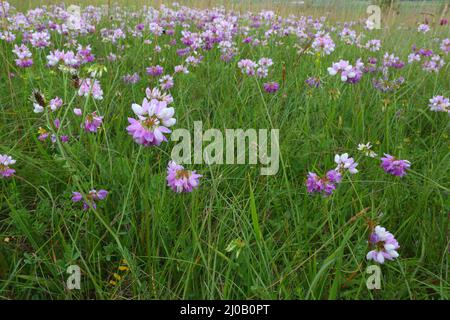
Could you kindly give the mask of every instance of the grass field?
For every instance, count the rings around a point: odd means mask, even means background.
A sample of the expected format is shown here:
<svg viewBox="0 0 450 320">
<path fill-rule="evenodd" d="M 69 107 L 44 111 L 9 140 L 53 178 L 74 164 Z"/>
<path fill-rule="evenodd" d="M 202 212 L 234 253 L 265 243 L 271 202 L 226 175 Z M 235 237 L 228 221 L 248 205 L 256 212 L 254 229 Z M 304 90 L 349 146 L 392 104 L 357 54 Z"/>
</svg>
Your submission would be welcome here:
<svg viewBox="0 0 450 320">
<path fill-rule="evenodd" d="M 423 1 L 400 3 L 399 14 L 381 11 L 381 29 L 364 28 L 367 17 L 365 2 L 355 2 L 354 10 L 338 1 L 313 6 L 308 2 L 292 11 L 287 4 L 246 3 L 237 8 L 215 9 L 212 1 L 187 2 L 188 7 L 171 6 L 143 10 L 140 3 L 133 8 L 124 0 L 119 6 L 87 7 L 82 3 L 81 26 L 68 27 L 69 14 L 45 1 L 13 1 L 0 7 L 2 26 L 0 40 L 0 293 L 0 299 L 450 299 L 449 268 L 450 173 L 449 102 L 441 102 L 441 112 L 430 111 L 430 99 L 437 96 L 450 97 L 449 46 L 450 26 L 439 19 L 450 17 L 442 2 Z M 177 194 L 167 184 L 167 168 L 175 142 L 169 137 L 159 145 L 146 146 L 136 143 L 127 131 L 128 118 L 139 118 L 132 110 L 132 103 L 142 104 L 147 88 L 157 88 L 173 98 L 176 122 L 170 129 L 183 128 L 193 132 L 194 121 L 203 121 L 203 129 L 279 129 L 279 169 L 276 175 L 260 175 L 261 164 L 184 164 L 185 168 L 201 174 L 198 188 Z M 310 171 L 322 177 L 337 166 L 334 155 L 347 153 L 358 163 L 356 175 L 341 167 L 342 180 L 330 196 L 308 191 L 305 182 Z M 365 258 L 375 244 L 368 240 L 376 225 L 384 226 L 399 241 L 398 257 L 380 264 Z M 412 164 L 404 176 L 390 174 L 380 166 L 385 153 Z M 368 290 L 366 267 L 374 264 L 381 267 L 381 289 Z M 263 75 L 241 64 L 243 58 L 257 62 L 266 56 L 274 62 Z M 68 290 L 66 282 L 70 265 L 78 265 L 81 271 L 80 289 Z M 345 82 L 341 69 L 336 76 L 328 69 L 342 59 L 354 66 Z M 328 33 L 335 47 L 328 53 L 314 42 Z M 375 158 L 358 151 L 358 144 L 371 142 Z M 103 93 L 102 100 L 85 81 L 97 79 Z M 379 51 L 370 51 L 365 43 L 376 38 L 382 42 Z M 161 75 L 149 75 L 145 68 L 158 65 L 164 68 Z M 433 14 L 428 16 L 429 31 L 417 31 L 424 22 L 424 10 Z M 108 191 L 107 197 L 88 195 L 91 189 Z M 55 49 L 66 52 L 51 66 L 49 55 L 57 56 Z M 277 82 L 277 92 L 266 92 L 265 83 Z M 321 80 L 317 87 L 304 83 L 312 78 Z M 184 66 L 190 73 L 174 72 L 175 66 Z M 138 73 L 137 83 L 122 77 Z M 94 124 L 96 115 L 103 117 L 100 126 Z M 22 42 L 27 50 L 13 52 Z M 164 75 L 173 75 L 173 88 L 168 81 Z M 74 192 L 80 192 L 82 198 L 73 200 Z M 28 11 L 46 3 L 43 10 Z M 313 20 L 326 15 L 326 21 Z M 93 1 L 99 6 L 109 2 Z M 1 157 L 11 156 L 15 163 Z M 386 52 L 399 58 L 385 57 Z M 261 12 L 262 8 L 276 13 Z M 157 100 L 168 101 L 160 95 Z"/>
</svg>

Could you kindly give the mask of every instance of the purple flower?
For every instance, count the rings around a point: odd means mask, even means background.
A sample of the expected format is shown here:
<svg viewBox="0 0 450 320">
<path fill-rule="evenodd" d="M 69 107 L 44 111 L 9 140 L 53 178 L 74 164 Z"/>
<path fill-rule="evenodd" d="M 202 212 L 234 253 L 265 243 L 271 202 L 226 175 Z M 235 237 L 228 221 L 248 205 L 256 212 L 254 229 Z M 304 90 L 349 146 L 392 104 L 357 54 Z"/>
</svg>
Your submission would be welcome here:
<svg viewBox="0 0 450 320">
<path fill-rule="evenodd" d="M 128 118 L 130 124 L 127 128 L 128 134 L 132 136 L 135 142 L 145 146 L 159 145 L 164 141 L 168 141 L 164 134 L 171 133 L 171 130 L 167 128 L 172 126 L 176 123 L 176 119 L 173 116 L 175 111 L 173 107 L 167 107 L 167 102 L 154 99 L 148 101 L 146 97 L 143 100 L 142 106 L 137 104 L 132 104 L 132 108 L 138 119 Z"/>
<path fill-rule="evenodd" d="M 425 33 L 431 30 L 428 24 L 420 24 L 418 28 L 418 32 Z"/>
<path fill-rule="evenodd" d="M 94 112 L 92 113 L 87 115 L 85 119 L 84 128 L 85 131 L 88 132 L 96 133 L 98 129 L 102 124 L 103 117 L 101 116 L 97 116 L 96 112 Z"/>
<path fill-rule="evenodd" d="M 17 66 L 22 67 L 20 68 L 25 68 L 29 67 L 33 65 L 32 54 L 27 47 L 23 44 L 20 46 L 15 45 L 14 48 L 13 53 L 18 57 L 15 61 Z"/>
<path fill-rule="evenodd" d="M 341 60 L 337 63 L 333 63 L 332 66 L 327 69 L 329 74 L 333 76 L 340 73 L 341 81 L 349 83 L 355 83 L 359 82 L 363 74 L 362 70 L 364 65 L 359 58 L 355 67 L 350 64 L 345 60 Z"/>
<path fill-rule="evenodd" d="M 306 79 L 305 82 L 310 88 L 316 88 L 320 87 L 321 83 L 320 78 L 316 77 L 310 77 Z"/>
<path fill-rule="evenodd" d="M 446 112 L 450 114 L 450 102 L 449 98 L 445 98 L 444 96 L 439 95 L 434 97 L 428 101 L 430 102 L 429 104 L 430 110 L 436 112 Z"/>
<path fill-rule="evenodd" d="M 63 100 L 59 97 L 55 97 L 54 99 L 50 100 L 49 105 L 51 110 L 54 111 L 55 111 L 61 107 L 63 103 Z"/>
<path fill-rule="evenodd" d="M 30 43 L 31 41 L 32 46 L 38 48 L 46 47 L 50 45 L 50 36 L 48 32 L 47 31 L 44 31 L 40 32 L 36 32 L 32 33 Z"/>
<path fill-rule="evenodd" d="M 146 68 L 146 71 L 148 75 L 155 76 L 155 77 L 158 76 L 162 75 L 162 74 L 164 70 L 162 66 L 156 65 L 157 66 L 153 66 Z"/>
<path fill-rule="evenodd" d="M 444 53 L 445 54 L 447 55 L 450 51 L 450 39 L 448 38 L 447 38 L 443 40 L 441 44 L 440 48 Z"/>
<path fill-rule="evenodd" d="M 318 32 L 320 33 L 316 34 L 311 46 L 315 51 L 322 54 L 329 55 L 333 52 L 335 48 L 335 44 L 329 35 L 330 34 L 325 34 L 322 32 Z"/>
<path fill-rule="evenodd" d="M 81 192 L 72 192 L 72 199 L 70 199 L 74 202 L 78 202 L 83 201 L 83 210 L 87 210 L 90 208 L 96 209 L 96 202 L 97 202 L 106 198 L 108 194 L 108 191 L 102 189 L 98 191 L 94 190 L 93 188 L 84 198 Z"/>
<path fill-rule="evenodd" d="M 306 184 L 308 193 L 321 193 L 325 196 L 330 196 L 336 188 L 336 184 L 342 182 L 342 177 L 341 173 L 335 170 L 329 170 L 324 178 L 319 177 L 316 173 L 309 172 L 307 177 Z"/>
<path fill-rule="evenodd" d="M 135 74 L 128 74 L 124 76 L 123 77 L 123 81 L 128 84 L 134 84 L 138 82 L 139 82 L 140 78 L 138 73 L 133 73 Z"/>
<path fill-rule="evenodd" d="M 372 260 L 378 263 L 383 264 L 387 260 L 393 260 L 399 256 L 396 250 L 400 247 L 398 243 L 393 234 L 387 231 L 385 228 L 378 225 L 374 230 L 370 237 L 369 244 L 375 248 L 368 252 L 366 256 L 367 260 Z"/>
<path fill-rule="evenodd" d="M 11 176 L 16 172 L 14 169 L 10 168 L 10 165 L 12 165 L 16 163 L 16 159 L 15 161 L 11 156 L 5 155 L 1 155 L 0 153 L 0 177 L 3 178 L 7 178 Z"/>
<path fill-rule="evenodd" d="M 386 156 L 381 158 L 381 166 L 387 174 L 388 173 L 397 176 L 402 177 L 406 175 L 406 171 L 410 168 L 411 164 L 408 160 L 399 160 L 388 154 L 383 154 Z"/>
<path fill-rule="evenodd" d="M 167 181 L 168 185 L 173 191 L 178 193 L 185 192 L 191 192 L 198 187 L 199 183 L 199 179 L 203 175 L 198 174 L 194 171 L 185 170 L 183 166 L 177 164 L 173 161 L 170 161 L 168 165 L 167 172 Z"/>
<path fill-rule="evenodd" d="M 273 93 L 277 92 L 279 88 L 279 84 L 276 82 L 267 82 L 269 83 L 264 83 L 263 86 L 264 90 L 269 93 Z"/>
<path fill-rule="evenodd" d="M 93 97 L 93 98 L 98 100 L 102 100 L 103 98 L 103 92 L 100 86 L 100 83 L 97 79 L 93 80 L 89 78 L 88 78 L 81 80 L 81 84 L 78 93 L 79 96 L 83 96 L 88 97 L 91 93 Z"/>
<path fill-rule="evenodd" d="M 174 82 L 172 76 L 168 75 L 164 75 L 159 81 L 162 89 L 164 90 L 168 90 L 172 88 L 174 84 Z"/>
<path fill-rule="evenodd" d="M 355 167 L 359 164 L 351 157 L 349 157 L 347 153 L 345 153 L 341 155 L 336 154 L 335 157 L 335 162 L 337 166 L 335 170 L 338 171 L 348 170 L 351 174 L 355 174 L 359 171 Z"/>
</svg>

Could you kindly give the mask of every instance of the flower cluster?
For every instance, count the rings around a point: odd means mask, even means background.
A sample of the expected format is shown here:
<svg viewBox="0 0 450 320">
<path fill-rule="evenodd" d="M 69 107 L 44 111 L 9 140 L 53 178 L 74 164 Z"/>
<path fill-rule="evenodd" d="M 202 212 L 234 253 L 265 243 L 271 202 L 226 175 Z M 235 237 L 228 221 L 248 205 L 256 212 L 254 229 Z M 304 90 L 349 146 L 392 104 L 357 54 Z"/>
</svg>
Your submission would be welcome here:
<svg viewBox="0 0 450 320">
<path fill-rule="evenodd" d="M 325 196 L 331 195 L 336 188 L 336 184 L 341 183 L 343 174 L 346 170 L 347 171 L 352 174 L 356 174 L 358 171 L 356 168 L 358 164 L 354 160 L 351 156 L 350 158 L 347 153 L 340 155 L 336 154 L 334 159 L 337 166 L 335 169 L 328 171 L 324 177 L 320 177 L 315 173 L 309 172 L 307 176 L 306 185 L 308 193 L 321 193 Z"/>
<path fill-rule="evenodd" d="M 244 59 L 239 61 L 238 63 L 238 67 L 244 75 L 245 74 L 251 76 L 255 76 L 255 75 L 260 78 L 266 78 L 268 74 L 268 71 L 269 67 L 273 65 L 273 63 L 272 59 L 268 58 L 261 58 L 257 63 L 249 59 Z"/>
<path fill-rule="evenodd" d="M 192 192 L 196 188 L 197 188 L 199 184 L 199 180 L 203 175 L 198 174 L 194 171 L 187 170 L 181 165 L 177 164 L 173 161 L 170 161 L 167 168 L 167 182 L 169 187 L 174 191 L 178 193 L 187 192 Z"/>
<path fill-rule="evenodd" d="M 370 236 L 369 243 L 374 249 L 368 252 L 366 256 L 367 260 L 372 260 L 378 263 L 383 264 L 387 260 L 393 260 L 399 256 L 398 252 L 396 250 L 400 247 L 397 241 L 392 233 L 388 232 L 385 228 L 378 225 L 375 227 L 373 232 Z"/>
<path fill-rule="evenodd" d="M 130 124 L 127 128 L 128 134 L 131 135 L 136 143 L 146 146 L 150 146 L 155 145 L 159 146 L 163 141 L 167 141 L 165 134 L 171 133 L 170 127 L 176 123 L 176 119 L 173 116 L 175 112 L 174 107 L 168 107 L 167 101 L 160 101 L 154 98 L 153 97 L 150 101 L 144 97 L 142 105 L 132 104 L 132 109 L 138 119 L 132 118 L 127 118 Z"/>
<path fill-rule="evenodd" d="M 1 155 L 0 153 L 0 177 L 3 178 L 7 178 L 11 176 L 15 173 L 15 170 L 10 167 L 12 165 L 16 163 L 16 159 L 15 161 L 11 156 L 5 155 Z"/>
<path fill-rule="evenodd" d="M 13 53 L 18 57 L 15 61 L 17 66 L 24 68 L 30 67 L 33 65 L 32 54 L 29 50 L 28 47 L 23 44 L 19 46 L 15 45 L 14 48 Z"/>
<path fill-rule="evenodd" d="M 435 96 L 429 100 L 429 107 L 431 111 L 438 112 L 445 112 L 449 114 L 450 115 L 450 99 L 443 96 L 439 95 Z"/>
<path fill-rule="evenodd" d="M 341 81 L 353 84 L 360 81 L 363 73 L 363 69 L 364 65 L 359 59 L 354 67 L 348 61 L 344 60 L 340 60 L 339 62 L 331 64 L 333 65 L 327 69 L 329 74 L 333 76 L 339 73 Z"/>
<path fill-rule="evenodd" d="M 95 209 L 97 208 L 96 203 L 97 202 L 106 198 L 108 194 L 108 191 L 102 189 L 98 191 L 97 192 L 94 188 L 85 196 L 83 198 L 83 194 L 79 192 L 72 192 L 72 201 L 74 202 L 78 202 L 83 201 L 83 210 L 87 210 L 90 208 Z"/>
<path fill-rule="evenodd" d="M 98 100 L 102 100 L 103 98 L 103 91 L 101 88 L 99 80 L 95 79 L 86 78 L 81 80 L 80 86 L 78 91 L 78 95 L 81 96 L 87 97 L 91 95 L 94 99 Z"/>
<path fill-rule="evenodd" d="M 384 157 L 381 158 L 381 166 L 385 172 L 390 174 L 393 175 L 401 177 L 405 176 L 407 171 L 410 167 L 411 165 L 410 161 L 406 160 L 400 160 L 388 154 L 384 154 Z"/>
</svg>

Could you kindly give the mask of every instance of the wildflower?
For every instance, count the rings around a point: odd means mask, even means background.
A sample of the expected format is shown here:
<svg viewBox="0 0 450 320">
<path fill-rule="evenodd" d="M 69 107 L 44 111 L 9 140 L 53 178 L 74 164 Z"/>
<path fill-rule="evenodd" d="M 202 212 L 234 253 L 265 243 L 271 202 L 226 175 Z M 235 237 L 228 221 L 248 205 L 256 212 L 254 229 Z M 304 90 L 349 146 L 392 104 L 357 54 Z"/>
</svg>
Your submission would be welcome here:
<svg viewBox="0 0 450 320">
<path fill-rule="evenodd" d="M 163 101 L 169 104 L 173 102 L 173 97 L 168 93 L 163 93 L 157 88 L 149 89 L 151 88 L 146 88 L 146 95 L 147 99 L 151 100 L 154 99 L 161 101 Z"/>
<path fill-rule="evenodd" d="M 84 129 L 87 133 L 88 132 L 96 133 L 98 129 L 102 124 L 103 117 L 96 114 L 96 112 L 94 112 L 92 113 L 87 115 L 85 119 L 84 125 Z"/>
<path fill-rule="evenodd" d="M 267 82 L 269 83 L 264 83 L 263 86 L 264 90 L 269 93 L 273 93 L 277 92 L 279 88 L 279 84 L 276 82 Z"/>
<path fill-rule="evenodd" d="M 90 208 L 96 209 L 97 208 L 96 203 L 97 202 L 106 198 L 108 194 L 108 191 L 102 189 L 98 191 L 97 192 L 94 188 L 93 190 L 89 191 L 84 200 L 82 193 L 78 192 L 72 192 L 72 201 L 75 202 L 83 201 L 83 210 L 87 210 Z"/>
<path fill-rule="evenodd" d="M 174 72 L 177 73 L 181 73 L 188 74 L 189 72 L 189 71 L 185 66 L 181 65 L 178 65 L 174 67 Z"/>
<path fill-rule="evenodd" d="M 381 166 L 387 174 L 388 173 L 397 176 L 402 177 L 406 175 L 406 171 L 410 168 L 411 163 L 407 160 L 399 160 L 388 154 L 384 154 L 385 157 L 381 157 Z"/>
<path fill-rule="evenodd" d="M 103 92 L 100 86 L 100 83 L 97 79 L 93 80 L 89 78 L 88 78 L 81 80 L 81 82 L 78 93 L 79 96 L 83 96 L 88 97 L 91 93 L 93 97 L 93 98 L 97 100 L 102 100 L 103 98 Z"/>
<path fill-rule="evenodd" d="M 0 177 L 5 178 L 7 178 L 11 176 L 16 172 L 14 169 L 10 168 L 10 166 L 16 163 L 16 159 L 15 161 L 11 156 L 5 155 L 7 154 L 3 155 L 0 154 Z"/>
<path fill-rule="evenodd" d="M 393 234 L 387 231 L 385 228 L 378 225 L 374 230 L 370 237 L 369 244 L 375 248 L 368 252 L 366 256 L 366 260 L 372 260 L 378 263 L 383 264 L 387 258 L 387 260 L 393 260 L 399 256 L 398 252 L 396 250 L 400 247 L 398 243 Z"/>
<path fill-rule="evenodd" d="M 331 38 L 329 34 L 323 34 L 323 32 L 318 32 L 320 33 L 316 34 L 312 43 L 311 46 L 315 51 L 322 54 L 329 55 L 333 52 L 335 48 L 335 44 Z"/>
<path fill-rule="evenodd" d="M 440 46 L 440 48 L 444 53 L 445 54 L 447 55 L 450 51 L 450 38 L 447 38 L 443 40 Z"/>
<path fill-rule="evenodd" d="M 310 88 L 316 88 L 320 87 L 321 83 L 321 82 L 319 77 L 310 77 L 306 79 L 305 82 Z"/>
<path fill-rule="evenodd" d="M 238 66 L 240 70 L 241 68 L 241 72 L 251 76 L 255 75 L 255 69 L 257 68 L 257 64 L 253 61 L 249 59 L 243 59 L 238 62 Z"/>
<path fill-rule="evenodd" d="M 402 77 L 392 80 L 390 80 L 386 77 L 382 77 L 384 78 L 375 79 L 375 77 L 372 81 L 374 88 L 384 93 L 393 91 L 398 90 L 405 81 L 406 80 Z"/>
<path fill-rule="evenodd" d="M 365 144 L 360 143 L 359 145 L 358 143 L 358 150 L 362 152 L 367 156 L 373 158 L 374 158 L 378 155 L 372 150 L 371 151 L 372 146 L 370 142 L 369 142 Z"/>
<path fill-rule="evenodd" d="M 48 32 L 47 31 L 43 31 L 41 32 L 36 32 L 32 33 L 30 41 L 33 47 L 40 48 L 46 47 L 50 45 L 50 36 Z"/>
<path fill-rule="evenodd" d="M 49 105 L 51 110 L 54 111 L 55 111 L 61 107 L 63 103 L 62 99 L 59 97 L 55 97 L 55 98 L 50 100 Z"/>
<path fill-rule="evenodd" d="M 335 170 L 339 172 L 341 172 L 344 170 L 348 170 L 351 174 L 355 174 L 359 171 L 356 168 L 358 164 L 359 163 L 355 162 L 353 158 L 348 156 L 348 153 L 345 153 L 341 155 L 336 154 L 334 159 L 337 166 Z"/>
<path fill-rule="evenodd" d="M 384 56 L 383 57 L 383 67 L 385 68 L 392 67 L 390 68 L 400 69 L 404 67 L 405 63 L 398 57 L 393 54 L 390 54 L 386 52 Z"/>
<path fill-rule="evenodd" d="M 123 81 L 128 84 L 134 84 L 138 82 L 139 82 L 140 78 L 138 73 L 133 73 L 135 74 L 128 74 L 124 76 L 123 77 Z"/>
<path fill-rule="evenodd" d="M 82 114 L 82 110 L 78 108 L 74 108 L 73 111 L 76 116 L 81 116 Z"/>
<path fill-rule="evenodd" d="M 429 106 L 431 111 L 440 112 L 448 112 L 450 116 L 450 102 L 449 98 L 445 98 L 444 96 L 438 95 L 439 96 L 434 96 L 433 98 L 429 100 Z"/>
<path fill-rule="evenodd" d="M 307 177 L 306 184 L 308 193 L 321 193 L 325 196 L 330 196 L 336 188 L 336 184 L 342 182 L 342 177 L 341 173 L 335 170 L 329 170 L 323 178 L 319 177 L 316 173 L 309 172 Z"/>
<path fill-rule="evenodd" d="M 428 24 L 420 24 L 418 27 L 418 32 L 425 33 L 426 33 L 431 30 Z"/>
<path fill-rule="evenodd" d="M 15 61 L 17 66 L 23 68 L 31 67 L 33 65 L 32 54 L 27 47 L 23 44 L 20 46 L 14 45 L 14 48 L 13 53 L 18 57 Z"/>
<path fill-rule="evenodd" d="M 127 118 L 130 124 L 127 128 L 129 135 L 131 135 L 136 143 L 146 146 L 159 145 L 164 141 L 168 141 L 164 134 L 171 133 L 171 130 L 167 128 L 172 126 L 176 123 L 176 119 L 173 117 L 175 110 L 171 107 L 167 108 L 167 102 L 154 99 L 148 101 L 146 97 L 143 100 L 142 106 L 137 104 L 132 104 L 133 111 L 138 118 L 139 119 Z"/>
<path fill-rule="evenodd" d="M 380 50 L 381 48 L 381 41 L 377 39 L 372 39 L 374 40 L 370 40 L 366 43 L 365 48 L 372 52 L 375 52 Z"/>
<path fill-rule="evenodd" d="M 344 60 L 340 60 L 339 62 L 331 64 L 333 65 L 327 69 L 329 74 L 333 76 L 337 74 L 340 74 L 341 79 L 343 82 L 354 83 L 358 82 L 360 79 L 362 75 L 362 69 L 363 65 L 362 62 L 358 61 L 358 65 L 357 67 L 353 67 L 348 61 Z"/>
<path fill-rule="evenodd" d="M 424 71 L 431 72 L 439 72 L 439 71 L 445 64 L 444 60 L 438 55 L 433 55 L 430 60 L 426 61 L 422 64 L 422 68 Z"/>
<path fill-rule="evenodd" d="M 172 76 L 168 75 L 164 75 L 159 81 L 163 90 L 168 90 L 172 88 L 174 84 L 174 82 Z"/>
<path fill-rule="evenodd" d="M 192 171 L 184 169 L 184 167 L 175 163 L 174 161 L 170 161 L 168 165 L 167 172 L 167 182 L 169 187 L 174 191 L 178 193 L 185 192 L 191 192 L 198 187 L 199 183 L 199 179 L 203 176 L 195 172 L 197 171 Z"/>
<path fill-rule="evenodd" d="M 158 76 L 162 75 L 162 74 L 164 70 L 162 66 L 156 65 L 157 66 L 153 66 L 146 68 L 146 71 L 148 75 L 155 76 L 155 77 Z"/>
</svg>

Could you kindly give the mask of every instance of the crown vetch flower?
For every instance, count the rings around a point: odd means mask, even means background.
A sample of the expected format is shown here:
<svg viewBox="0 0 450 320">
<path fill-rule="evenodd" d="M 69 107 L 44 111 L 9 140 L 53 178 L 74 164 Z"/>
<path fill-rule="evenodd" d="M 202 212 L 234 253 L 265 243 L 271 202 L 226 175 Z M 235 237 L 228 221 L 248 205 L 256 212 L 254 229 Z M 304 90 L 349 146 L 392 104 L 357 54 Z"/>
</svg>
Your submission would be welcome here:
<svg viewBox="0 0 450 320">
<path fill-rule="evenodd" d="M 342 177 L 341 173 L 335 170 L 329 170 L 323 178 L 319 177 L 316 173 L 309 172 L 307 177 L 306 184 L 308 193 L 321 193 L 325 196 L 330 196 L 336 188 L 336 184 L 342 182 Z"/>
<path fill-rule="evenodd" d="M 20 46 L 15 45 L 14 48 L 13 53 L 18 57 L 15 61 L 17 66 L 23 68 L 31 67 L 33 65 L 32 54 L 29 50 L 28 47 L 23 44 Z"/>
<path fill-rule="evenodd" d="M 85 119 L 84 125 L 84 129 L 87 133 L 88 132 L 96 133 L 98 129 L 102 124 L 103 118 L 102 116 L 98 116 L 96 112 L 94 112 L 92 113 L 87 115 Z"/>
<path fill-rule="evenodd" d="M 72 199 L 70 199 L 74 202 L 78 202 L 83 201 L 83 210 L 87 210 L 90 208 L 96 209 L 97 208 L 96 203 L 97 202 L 106 198 L 109 192 L 103 189 L 97 191 L 93 188 L 86 196 L 84 200 L 83 197 L 82 193 L 78 192 L 72 192 Z"/>
<path fill-rule="evenodd" d="M 174 161 L 170 161 L 168 165 L 167 172 L 167 181 L 168 185 L 173 191 L 178 193 L 187 192 L 191 192 L 198 187 L 199 183 L 199 179 L 203 176 L 198 174 L 194 171 L 187 170 L 181 165 L 176 164 Z"/>
<path fill-rule="evenodd" d="M 79 96 L 83 96 L 88 97 L 91 93 L 93 97 L 93 98 L 97 100 L 102 100 L 103 98 L 103 92 L 100 86 L 100 83 L 97 79 L 93 80 L 89 78 L 88 78 L 81 80 L 81 82 L 78 93 Z"/>
<path fill-rule="evenodd" d="M 406 160 L 400 160 L 388 154 L 383 154 L 386 156 L 381 158 L 381 166 L 387 174 L 388 173 L 397 176 L 402 177 L 406 175 L 406 171 L 410 168 L 411 164 L 410 161 Z"/>
<path fill-rule="evenodd" d="M 164 141 L 168 141 L 164 134 L 172 132 L 168 128 L 172 126 L 176 123 L 176 119 L 173 116 L 175 112 L 174 107 L 167 107 L 167 101 L 159 101 L 155 99 L 148 101 L 146 97 L 143 100 L 142 106 L 137 104 L 132 104 L 133 111 L 138 118 L 139 119 L 127 118 L 130 124 L 127 128 L 128 133 L 132 136 L 135 142 L 145 146 L 159 145 Z"/>
<path fill-rule="evenodd" d="M 10 168 L 10 166 L 16 163 L 16 159 L 15 161 L 11 156 L 5 155 L 7 154 L 3 155 L 0 154 L 0 177 L 3 178 L 7 178 L 11 176 L 16 172 L 14 169 Z"/>
<path fill-rule="evenodd" d="M 335 157 L 335 163 L 337 164 L 336 171 L 348 170 L 351 174 L 355 174 L 359 171 L 355 167 L 359 164 L 351 157 L 349 157 L 348 153 L 345 153 L 341 155 L 336 154 Z"/>
<path fill-rule="evenodd" d="M 400 247 L 397 241 L 392 233 L 388 232 L 385 228 L 378 225 L 375 227 L 374 231 L 371 235 L 369 241 L 370 245 L 374 247 L 374 249 L 368 252 L 366 256 L 367 260 L 372 260 L 378 263 L 383 264 L 387 260 L 393 260 L 399 256 L 398 252 L 396 250 Z"/>
<path fill-rule="evenodd" d="M 264 83 L 263 86 L 264 90 L 268 93 L 273 93 L 277 92 L 279 88 L 279 84 L 276 82 L 267 82 L 269 83 Z"/>
<path fill-rule="evenodd" d="M 428 101 L 430 102 L 429 104 L 430 110 L 436 112 L 446 112 L 450 114 L 450 102 L 449 98 L 445 98 L 444 96 L 439 95 L 434 97 Z"/>
</svg>

